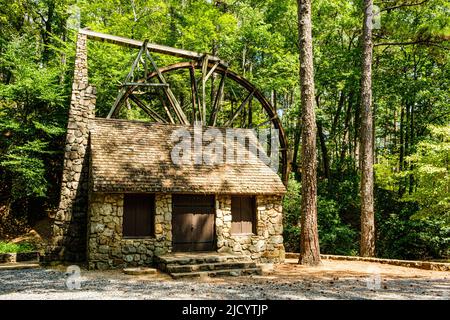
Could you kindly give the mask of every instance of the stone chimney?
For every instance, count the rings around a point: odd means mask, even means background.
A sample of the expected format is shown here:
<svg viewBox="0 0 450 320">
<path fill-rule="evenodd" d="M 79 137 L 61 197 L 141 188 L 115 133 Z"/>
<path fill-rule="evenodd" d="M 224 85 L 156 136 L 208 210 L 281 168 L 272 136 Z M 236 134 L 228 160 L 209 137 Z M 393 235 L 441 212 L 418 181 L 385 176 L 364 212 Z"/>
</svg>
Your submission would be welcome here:
<svg viewBox="0 0 450 320">
<path fill-rule="evenodd" d="M 83 34 L 78 34 L 76 46 L 76 54 L 71 101 L 69 113 L 65 149 L 60 201 L 58 210 L 54 218 L 52 243 L 49 252 L 49 260 L 70 261 L 84 261 L 86 257 L 88 195 L 89 153 L 88 147 L 89 135 L 89 120 L 95 118 L 96 89 L 88 84 L 87 53 L 87 36 Z"/>
</svg>

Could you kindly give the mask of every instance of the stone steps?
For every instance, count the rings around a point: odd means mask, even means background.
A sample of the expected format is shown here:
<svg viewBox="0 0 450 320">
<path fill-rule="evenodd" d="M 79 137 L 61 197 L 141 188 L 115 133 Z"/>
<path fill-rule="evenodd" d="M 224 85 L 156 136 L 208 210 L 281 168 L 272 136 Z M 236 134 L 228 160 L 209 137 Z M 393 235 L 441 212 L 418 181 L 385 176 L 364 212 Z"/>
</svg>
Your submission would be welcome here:
<svg viewBox="0 0 450 320">
<path fill-rule="evenodd" d="M 190 278 L 195 278 L 205 276 L 209 277 L 224 276 L 234 276 L 257 275 L 261 275 L 262 273 L 261 269 L 257 267 L 253 268 L 235 269 L 214 270 L 210 271 L 185 272 L 173 273 L 169 274 L 175 279 Z"/>
<path fill-rule="evenodd" d="M 166 268 L 167 272 L 172 273 L 184 273 L 189 272 L 210 271 L 225 270 L 236 269 L 240 269 L 257 268 L 256 263 L 252 262 L 237 262 L 232 261 L 232 262 L 207 263 L 199 264 L 177 265 L 167 265 Z"/>
<path fill-rule="evenodd" d="M 1 263 L 0 266 L 0 271 L 3 270 L 16 270 L 31 269 L 40 268 L 40 264 L 36 262 L 14 262 L 10 263 Z"/>
<path fill-rule="evenodd" d="M 249 257 L 242 255 L 212 252 L 200 253 L 176 253 L 168 254 L 156 257 L 156 265 L 161 271 L 169 273 L 174 279 L 207 276 L 213 277 L 216 276 L 235 276 L 255 274 L 261 274 L 262 272 L 260 267 L 258 267 Z"/>
<path fill-rule="evenodd" d="M 174 253 L 158 256 L 156 258 L 156 262 L 158 266 L 173 265 L 189 265 L 211 263 L 239 262 L 251 262 L 252 260 L 246 256 L 233 254 L 206 253 Z"/>
<path fill-rule="evenodd" d="M 157 274 L 157 270 L 155 268 L 139 267 L 135 267 L 137 268 L 131 267 L 133 268 L 124 268 L 123 271 L 125 274 L 130 275 L 153 275 Z"/>
<path fill-rule="evenodd" d="M 40 260 L 40 253 L 36 251 L 32 251 L 34 252 L 29 252 L 9 253 L 1 253 L 0 256 L 0 263 L 5 263 L 26 262 L 39 262 Z"/>
<path fill-rule="evenodd" d="M 21 252 L 19 253 L 4 253 L 0 254 L 0 270 L 13 270 L 32 269 L 40 267 L 40 252 Z"/>
</svg>

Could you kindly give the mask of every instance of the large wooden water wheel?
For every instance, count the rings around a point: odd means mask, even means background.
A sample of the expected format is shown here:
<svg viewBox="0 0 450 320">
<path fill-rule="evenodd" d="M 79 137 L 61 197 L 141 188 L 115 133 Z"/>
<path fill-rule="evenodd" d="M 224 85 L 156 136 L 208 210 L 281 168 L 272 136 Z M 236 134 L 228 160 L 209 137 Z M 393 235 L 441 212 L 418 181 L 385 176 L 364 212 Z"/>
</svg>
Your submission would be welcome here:
<svg viewBox="0 0 450 320">
<path fill-rule="evenodd" d="M 164 123 L 191 125 L 195 123 L 200 123 L 205 126 L 243 128 L 249 128 L 257 130 L 277 129 L 279 144 L 279 171 L 285 184 L 288 177 L 288 156 L 287 139 L 277 112 L 263 94 L 251 83 L 228 68 L 228 64 L 217 57 L 205 54 L 148 43 L 147 41 L 139 41 L 95 32 L 83 29 L 79 31 L 92 39 L 109 42 L 140 49 L 125 80 L 122 84 L 118 95 L 107 117 L 112 118 L 120 118 L 128 110 L 134 106 L 142 110 L 152 121 Z M 158 66 L 150 52 L 173 56 L 189 60 L 162 67 Z"/>
</svg>

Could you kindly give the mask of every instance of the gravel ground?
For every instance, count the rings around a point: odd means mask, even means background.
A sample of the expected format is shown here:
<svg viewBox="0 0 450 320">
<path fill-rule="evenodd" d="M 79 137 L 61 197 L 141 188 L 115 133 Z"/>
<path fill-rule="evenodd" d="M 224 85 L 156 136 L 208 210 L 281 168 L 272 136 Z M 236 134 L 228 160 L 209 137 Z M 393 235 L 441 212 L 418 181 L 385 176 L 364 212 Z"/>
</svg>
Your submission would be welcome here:
<svg viewBox="0 0 450 320">
<path fill-rule="evenodd" d="M 119 271 L 93 271 L 81 270 L 81 290 L 69 290 L 66 285 L 67 276 L 63 267 L 4 271 L 0 271 L 0 299 L 141 299 L 292 299 L 450 299 L 450 272 L 431 271 L 366 262 L 324 261 L 322 266 L 313 268 L 296 265 L 293 259 L 282 265 L 276 265 L 272 273 L 259 276 L 212 278 L 202 278 L 194 280 L 173 280 L 165 274 L 142 276 L 128 276 Z"/>
</svg>

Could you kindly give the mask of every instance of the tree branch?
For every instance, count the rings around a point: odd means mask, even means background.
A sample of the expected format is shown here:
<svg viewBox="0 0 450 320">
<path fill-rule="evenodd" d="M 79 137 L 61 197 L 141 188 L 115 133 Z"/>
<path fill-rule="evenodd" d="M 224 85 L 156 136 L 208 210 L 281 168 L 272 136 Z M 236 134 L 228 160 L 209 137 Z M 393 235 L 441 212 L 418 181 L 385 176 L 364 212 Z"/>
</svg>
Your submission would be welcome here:
<svg viewBox="0 0 450 320">
<path fill-rule="evenodd" d="M 440 45 L 441 42 L 435 42 L 427 40 L 417 40 L 417 41 L 397 42 L 391 42 L 375 43 L 374 46 L 401 46 L 418 44 L 425 45 L 435 46 L 446 50 L 450 50 L 450 48 L 445 47 Z"/>
<path fill-rule="evenodd" d="M 405 7 L 408 7 L 421 5 L 429 1 L 430 0 L 423 0 L 423 1 L 416 3 L 405 3 L 394 6 L 381 9 L 380 12 L 393 10 L 394 9 Z"/>
</svg>

